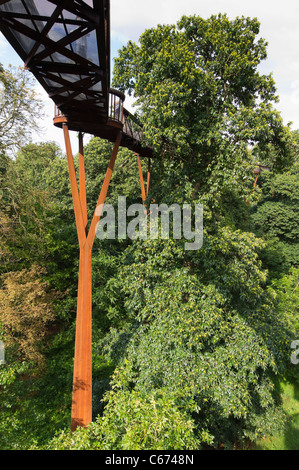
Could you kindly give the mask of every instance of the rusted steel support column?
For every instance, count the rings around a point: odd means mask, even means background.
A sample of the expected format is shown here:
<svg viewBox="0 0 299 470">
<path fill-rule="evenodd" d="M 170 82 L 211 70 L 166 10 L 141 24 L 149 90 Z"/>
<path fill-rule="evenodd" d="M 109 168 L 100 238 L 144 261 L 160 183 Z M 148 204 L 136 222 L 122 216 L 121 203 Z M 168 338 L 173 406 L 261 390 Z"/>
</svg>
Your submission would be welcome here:
<svg viewBox="0 0 299 470">
<path fill-rule="evenodd" d="M 71 425 L 72 433 L 78 426 L 85 427 L 92 421 L 92 249 L 95 237 L 96 227 L 101 215 L 96 209 L 88 233 L 87 230 L 87 216 L 86 191 L 84 161 L 83 144 L 82 134 L 79 135 L 79 179 L 80 193 L 78 188 L 75 169 L 70 141 L 69 132 L 66 122 L 63 127 L 73 202 L 80 250 L 77 307 L 76 328 L 72 402 Z M 116 140 L 108 168 L 104 180 L 97 205 L 104 204 L 106 197 L 120 143 L 123 134 L 120 132 Z"/>
<path fill-rule="evenodd" d="M 92 250 L 86 242 L 80 249 L 78 290 L 77 307 L 76 330 L 73 382 L 72 408 L 71 419 L 71 431 L 73 432 L 79 426 L 84 427 L 92 421 Z"/>
<path fill-rule="evenodd" d="M 91 349 L 92 337 L 92 328 L 91 275 L 91 259 L 92 251 L 91 247 L 87 242 L 87 220 L 86 197 L 83 146 L 82 135 L 79 141 L 79 175 L 80 193 L 79 193 L 69 135 L 68 127 L 65 123 L 63 126 L 73 202 L 80 250 L 76 325 L 75 350 L 73 380 L 72 413 L 71 414 L 71 429 L 72 433 L 78 426 L 85 426 L 92 421 L 92 353 Z"/>
<path fill-rule="evenodd" d="M 255 179 L 254 184 L 254 188 L 257 184 L 257 182 L 260 175 L 260 173 L 258 173 Z"/>
<path fill-rule="evenodd" d="M 73 157 L 68 127 L 64 122 L 63 127 L 65 143 L 68 165 L 69 173 L 73 202 L 76 224 L 79 244 L 80 246 L 84 243 L 86 239 L 86 235 L 85 226 L 80 196 L 79 194 Z"/>
<path fill-rule="evenodd" d="M 115 142 L 113 150 L 109 164 L 106 173 L 102 186 L 100 194 L 97 202 L 97 206 L 94 213 L 91 223 L 87 239 L 88 244 L 92 247 L 95 239 L 97 225 L 100 219 L 101 215 L 101 211 L 97 209 L 102 206 L 105 202 L 106 197 L 108 189 L 112 175 L 119 147 L 122 137 L 122 132 L 120 131 Z"/>
<path fill-rule="evenodd" d="M 152 159 L 148 158 L 148 163 L 147 180 L 147 184 L 146 195 L 147 197 L 150 191 L 151 177 L 151 160 Z"/>
<path fill-rule="evenodd" d="M 144 205 L 145 203 L 146 195 L 144 182 L 140 157 L 137 153 L 137 159 L 139 171 L 140 183 L 141 187 L 142 201 Z"/>
<path fill-rule="evenodd" d="M 84 158 L 83 135 L 80 131 L 79 136 L 79 189 L 80 197 L 82 212 L 83 219 L 85 227 L 86 233 L 87 234 L 88 227 L 87 226 L 88 222 L 87 217 L 87 209 L 86 190 L 85 167 Z"/>
</svg>

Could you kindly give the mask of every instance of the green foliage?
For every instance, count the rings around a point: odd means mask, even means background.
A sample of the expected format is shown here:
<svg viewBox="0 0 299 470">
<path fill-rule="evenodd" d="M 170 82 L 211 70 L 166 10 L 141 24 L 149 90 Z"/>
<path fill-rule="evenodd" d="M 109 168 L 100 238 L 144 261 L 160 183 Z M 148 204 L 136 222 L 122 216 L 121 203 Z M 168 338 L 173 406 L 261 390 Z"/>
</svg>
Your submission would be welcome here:
<svg viewBox="0 0 299 470">
<path fill-rule="evenodd" d="M 15 150 L 25 143 L 30 137 L 34 130 L 40 130 L 39 120 L 42 115 L 42 104 L 40 98 L 36 93 L 33 87 L 33 81 L 28 71 L 21 67 L 10 67 L 6 71 L 0 63 L 0 153 Z"/>
<path fill-rule="evenodd" d="M 252 170 L 256 157 L 246 146 L 256 144 L 262 153 L 270 143 L 275 149 L 275 166 L 286 165 L 292 158 L 290 133 L 272 106 L 276 99 L 273 78 L 259 75 L 256 68 L 266 56 L 266 42 L 256 39 L 259 29 L 258 21 L 243 18 L 230 21 L 224 15 L 204 20 L 198 17 L 182 18 L 177 27 L 168 25 L 146 31 L 140 38 L 140 46 L 129 42 L 116 61 L 114 85 L 135 94 L 144 131 L 159 157 L 154 165 L 152 189 L 148 201 L 171 203 L 200 202 L 204 205 L 204 245 L 198 252 L 184 252 L 183 241 L 147 240 L 113 244 L 109 241 L 99 243 L 102 254 L 95 252 L 96 282 L 95 293 L 100 330 L 94 337 L 94 353 L 98 363 L 99 381 L 102 366 L 115 368 L 107 393 L 99 386 L 99 399 L 104 399 L 99 419 L 85 430 L 79 430 L 73 435 L 64 432 L 49 444 L 50 448 L 146 449 L 153 448 L 174 449 L 224 445 L 227 449 L 275 431 L 283 426 L 284 418 L 275 377 L 285 373 L 289 365 L 290 343 L 295 332 L 288 314 L 281 315 L 274 289 L 267 289 L 267 276 L 258 257 L 265 243 L 247 231 L 250 225 L 248 206 L 243 199 L 254 200 Z M 111 188 L 111 201 L 116 201 L 117 191 L 131 189 L 123 186 L 128 182 L 119 179 L 119 185 Z M 93 148 L 99 144 L 93 140 L 90 147 L 94 165 L 102 164 Z"/>
<path fill-rule="evenodd" d="M 292 265 L 298 267 L 299 261 L 299 250 L 298 245 L 299 233 L 298 229 L 299 223 L 299 183 L 298 162 L 289 171 L 279 174 L 274 174 L 271 172 L 262 174 L 260 181 L 262 192 L 261 198 L 254 209 L 251 217 L 254 229 L 258 236 L 263 236 L 267 241 L 267 245 L 263 253 L 264 262 L 266 267 L 271 269 L 272 273 L 278 275 L 282 273 L 286 273 Z"/>
<path fill-rule="evenodd" d="M 299 268 L 292 267 L 287 274 L 285 274 L 279 278 L 275 278 L 273 279 L 269 288 L 275 300 L 275 309 L 279 316 L 289 323 L 290 327 L 293 332 L 292 342 L 298 340 L 299 336 L 299 306 L 298 302 L 299 284 Z M 294 383 L 294 379 L 299 385 L 299 373 L 298 366 L 292 364 L 287 371 L 287 377 L 291 379 Z"/>
<path fill-rule="evenodd" d="M 77 242 L 66 158 L 62 156 L 58 147 L 52 142 L 38 144 L 28 144 L 19 151 L 15 160 L 8 159 L 1 182 L 0 199 L 0 221 L 2 221 L 1 240 L 4 251 L 0 270 L 6 272 L 22 269 L 28 269 L 33 262 L 45 269 L 45 276 L 53 288 L 63 292 L 76 283 L 76 278 L 74 260 L 78 255 Z M 69 315 L 61 305 L 61 318 Z M 69 307 L 69 300 L 65 300 Z"/>
<path fill-rule="evenodd" d="M 299 331 L 298 300 L 299 276 L 299 269 L 294 267 L 286 274 L 279 279 L 272 280 L 271 288 L 273 288 L 275 295 L 279 312 L 282 316 L 286 316 L 292 324 L 298 335 Z"/>
<path fill-rule="evenodd" d="M 120 289 L 118 314 L 112 313 L 111 318 L 116 326 L 99 342 L 96 357 L 102 352 L 107 364 L 118 364 L 111 381 L 111 389 L 104 397 L 104 409 L 97 421 L 85 430 L 80 430 L 71 436 L 64 432 L 49 443 L 49 449 L 196 449 L 206 445 L 234 447 L 236 442 L 245 446 L 247 439 L 253 440 L 283 429 L 284 413 L 280 406 L 279 393 L 274 377 L 284 372 L 289 363 L 290 343 L 294 336 L 292 325 L 291 308 L 283 313 L 283 294 L 278 300 L 276 291 L 263 289 L 266 277 L 261 268 L 256 251 L 261 242 L 252 235 L 237 233 L 226 229 L 214 236 L 206 234 L 207 242 L 198 254 L 198 263 L 193 259 L 191 265 L 179 243 L 170 241 L 136 242 L 125 250 L 119 273 L 112 283 Z M 209 253 L 221 234 L 221 243 L 217 253 Z M 125 316 L 119 320 L 121 308 Z"/>
<path fill-rule="evenodd" d="M 16 350 L 19 356 L 35 363 L 39 364 L 43 361 L 43 357 L 40 352 L 40 345 L 45 337 L 47 325 L 54 321 L 53 305 L 56 296 L 49 291 L 47 283 L 42 280 L 43 270 L 38 267 L 33 265 L 30 270 L 24 270 L 13 273 L 2 275 L 2 280 L 3 286 L 0 290 L 0 323 L 3 337 L 6 346 Z"/>
<path fill-rule="evenodd" d="M 53 439 L 45 449 L 50 450 L 111 450 L 115 449 L 128 450 L 159 450 L 164 449 L 171 450 L 176 449 L 183 450 L 196 448 L 198 444 L 193 432 L 194 425 L 192 421 L 186 414 L 182 407 L 178 407 L 176 397 L 167 390 L 162 389 L 149 393 L 143 393 L 123 391 L 111 391 L 109 395 L 110 399 L 105 409 L 104 416 L 99 418 L 85 429 L 78 429 L 71 435 L 65 431 Z"/>
<path fill-rule="evenodd" d="M 153 146 L 158 156 L 182 161 L 185 172 L 197 191 L 201 187 L 227 184 L 234 185 L 239 192 L 244 191 L 244 180 L 248 179 L 253 164 L 247 149 L 248 145 L 256 145 L 263 150 L 271 142 L 278 154 L 277 161 L 281 164 L 292 159 L 290 130 L 283 125 L 281 116 L 272 106 L 278 100 L 272 76 L 260 75 L 257 69 L 260 62 L 266 58 L 266 41 L 257 38 L 259 31 L 258 19 L 242 18 L 231 20 L 225 15 L 217 15 L 206 20 L 197 16 L 183 17 L 176 25 L 162 25 L 145 31 L 141 36 L 138 45 L 130 41 L 121 51 L 115 62 L 114 77 L 114 86 L 135 95 L 138 115 L 142 122 L 146 138 Z"/>
<path fill-rule="evenodd" d="M 69 427 L 70 419 L 69 412 L 71 405 L 71 398 L 73 351 L 74 335 L 72 329 L 62 331 L 51 340 L 50 354 L 45 348 L 47 363 L 43 371 L 39 370 L 31 363 L 27 361 L 20 363 L 19 359 L 14 361 L 9 351 L 6 358 L 6 365 L 0 367 L 0 450 L 26 450 L 33 446 L 42 447 L 54 435 L 54 430 Z"/>
<path fill-rule="evenodd" d="M 283 406 L 287 415 L 287 420 L 285 428 L 281 431 L 273 436 L 267 436 L 262 439 L 257 441 L 253 447 L 254 450 L 299 450 L 299 444 L 298 438 L 299 434 L 299 397 L 298 393 L 299 389 L 299 384 L 294 382 L 284 381 L 281 385 L 283 402 Z"/>
<path fill-rule="evenodd" d="M 93 215 L 97 202 L 100 190 L 109 162 L 113 148 L 112 144 L 94 136 L 88 143 L 84 149 L 88 204 L 89 218 Z M 141 193 L 138 172 L 137 160 L 133 153 L 124 148 L 120 148 L 118 153 L 107 196 L 106 203 L 116 205 L 118 195 L 128 197 L 128 204 L 141 197 Z"/>
<path fill-rule="evenodd" d="M 76 301 L 75 294 L 73 298 L 65 290 L 75 284 L 74 254 L 77 255 L 75 227 L 72 227 L 73 216 L 66 161 L 62 156 L 57 146 L 51 142 L 43 144 L 28 144 L 19 151 L 15 159 L 4 158 L 1 176 L 0 206 L 1 242 L 1 270 L 0 299 L 1 306 L 0 335 L 5 344 L 6 362 L 5 366 L 1 366 L 0 391 L 0 417 L 1 424 L 0 449 L 25 449 L 35 442 L 44 442 L 55 427 L 68 423 L 62 410 L 67 410 L 67 419 L 70 405 L 69 389 L 71 389 L 72 357 L 73 333 L 71 342 L 64 347 L 69 349 L 71 358 L 66 367 L 63 361 L 65 355 L 57 351 L 56 363 L 52 370 L 51 356 L 48 349 L 56 350 L 50 340 L 51 336 L 62 328 L 63 322 L 71 318 Z M 68 384 L 67 401 L 63 395 Z M 58 372 L 68 370 L 62 378 Z"/>
<path fill-rule="evenodd" d="M 125 306 L 130 318 L 138 320 L 138 326 L 134 321 L 127 332 L 127 341 L 120 343 L 124 331 L 113 337 L 107 337 L 107 347 L 108 357 L 115 357 L 123 345 L 124 361 L 119 366 L 119 370 L 111 385 L 128 392 L 151 393 L 155 390 L 167 390 L 179 399 L 185 397 L 184 407 L 195 422 L 195 434 L 201 443 L 225 444 L 231 448 L 237 440 L 243 442 L 248 436 L 252 439 L 282 424 L 273 382 L 271 377 L 284 369 L 289 359 L 289 345 L 292 338 L 288 323 L 273 312 L 273 298 L 263 290 L 265 274 L 261 271 L 255 250 L 259 243 L 252 235 L 236 234 L 226 230 L 222 235 L 222 245 L 218 245 L 218 255 L 210 253 L 206 260 L 204 252 L 198 254 L 205 278 L 201 278 L 193 259 L 194 269 L 178 267 L 184 258 L 183 250 L 173 242 L 143 243 L 133 247 L 127 255 L 128 265 L 121 268 L 119 281 L 125 296 Z M 209 251 L 214 237 L 208 237 L 203 249 Z M 205 263 L 209 263 L 210 271 Z"/>
</svg>

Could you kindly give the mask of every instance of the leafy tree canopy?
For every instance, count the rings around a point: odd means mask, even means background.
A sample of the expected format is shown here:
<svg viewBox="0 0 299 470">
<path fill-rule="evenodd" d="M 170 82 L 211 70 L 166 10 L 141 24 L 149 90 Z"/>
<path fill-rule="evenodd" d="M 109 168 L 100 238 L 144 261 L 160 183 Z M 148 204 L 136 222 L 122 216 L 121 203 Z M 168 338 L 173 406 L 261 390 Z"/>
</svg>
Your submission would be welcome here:
<svg viewBox="0 0 299 470">
<path fill-rule="evenodd" d="M 197 16 L 184 17 L 175 25 L 163 25 L 147 30 L 141 35 L 139 45 L 130 41 L 123 47 L 115 61 L 114 86 L 136 96 L 137 112 L 143 124 L 145 135 L 155 149 L 157 155 L 187 162 L 186 170 L 192 182 L 200 180 L 202 186 L 208 177 L 210 183 L 229 179 L 234 185 L 239 184 L 243 187 L 249 170 L 244 163 L 251 164 L 247 149 L 249 145 L 259 145 L 262 149 L 271 141 L 279 155 L 278 161 L 281 166 L 291 159 L 290 132 L 273 106 L 278 100 L 272 75 L 261 75 L 258 71 L 258 66 L 267 56 L 265 39 L 257 39 L 260 26 L 258 20 L 241 17 L 231 21 L 226 15 L 219 14 L 206 20 Z"/>
<path fill-rule="evenodd" d="M 42 114 L 42 103 L 34 88 L 34 83 L 28 71 L 21 67 L 9 67 L 6 71 L 0 63 L 0 153 L 19 148 L 22 144 L 23 145 L 28 141 L 34 130 L 40 129 L 38 121 Z"/>
<path fill-rule="evenodd" d="M 262 192 L 261 197 L 257 205 L 253 210 L 252 216 L 253 228 L 258 236 L 262 236 L 267 240 L 267 244 L 264 254 L 264 259 L 266 267 L 273 273 L 280 274 L 289 270 L 291 266 L 299 267 L 299 250 L 298 246 L 299 232 L 299 164 L 295 163 L 292 168 L 285 172 L 280 174 L 276 174 L 272 172 L 266 172 L 262 173 L 259 180 L 259 184 Z"/>
</svg>

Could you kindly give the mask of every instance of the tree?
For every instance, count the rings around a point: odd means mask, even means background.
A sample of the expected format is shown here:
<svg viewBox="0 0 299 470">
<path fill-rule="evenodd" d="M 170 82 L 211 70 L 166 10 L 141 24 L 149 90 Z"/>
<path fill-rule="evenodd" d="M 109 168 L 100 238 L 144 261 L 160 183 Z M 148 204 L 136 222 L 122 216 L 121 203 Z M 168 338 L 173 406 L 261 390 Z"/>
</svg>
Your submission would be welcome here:
<svg viewBox="0 0 299 470">
<path fill-rule="evenodd" d="M 76 275 L 77 243 L 73 217 L 72 199 L 69 186 L 67 160 L 52 141 L 40 144 L 27 144 L 19 150 L 14 158 L 6 158 L 1 177 L 0 209 L 1 274 L 0 279 L 0 337 L 6 347 L 6 364 L 0 369 L 0 402 L 1 428 L 0 449 L 26 449 L 34 442 L 46 440 L 53 429 L 53 423 L 64 422 L 69 412 L 73 353 L 72 348 L 74 340 L 72 326 L 75 314 L 77 280 Z"/>
<path fill-rule="evenodd" d="M 113 147 L 111 143 L 96 137 L 93 137 L 84 148 L 85 167 L 87 186 L 87 198 L 89 218 L 91 218 L 95 209 L 99 194 L 102 182 L 104 178 L 109 160 Z M 130 200 L 134 201 L 141 197 L 141 193 L 138 172 L 137 160 L 133 153 L 126 148 L 120 147 L 117 157 L 107 197 L 106 202 L 114 205 L 118 203 L 117 199 L 119 195 L 125 196 Z"/>
<path fill-rule="evenodd" d="M 33 265 L 30 269 L 7 274 L 2 276 L 2 280 L 3 286 L 0 290 L 0 302 L 1 312 L 0 316 L 1 336 L 3 336 L 7 350 L 11 349 L 15 354 L 21 358 L 20 362 L 26 361 L 35 363 L 40 365 L 44 359 L 41 353 L 41 345 L 47 332 L 47 325 L 55 318 L 54 314 L 53 303 L 55 295 L 50 293 L 46 282 L 42 280 L 43 269 Z"/>
<path fill-rule="evenodd" d="M 249 143 L 259 145 L 260 151 L 266 151 L 270 142 L 275 148 L 275 167 L 282 167 L 292 159 L 289 132 L 272 106 L 276 99 L 273 78 L 258 75 L 257 66 L 266 55 L 266 42 L 256 39 L 259 29 L 258 21 L 243 18 L 230 21 L 223 15 L 206 20 L 196 17 L 184 18 L 176 25 L 159 26 L 142 34 L 139 46 L 129 42 L 116 62 L 115 85 L 135 93 L 139 106 L 138 112 L 148 139 L 155 147 L 152 188 L 148 200 L 167 203 L 202 202 L 204 206 L 204 243 L 200 250 L 190 252 L 184 251 L 184 240 L 123 240 L 113 243 L 109 240 L 97 240 L 94 252 L 94 309 L 93 338 L 95 410 L 100 416 L 90 426 L 71 435 L 65 432 L 49 443 L 48 448 L 141 449 L 193 449 L 207 445 L 233 447 L 274 431 L 283 424 L 277 381 L 287 370 L 294 331 L 271 289 L 267 285 L 267 275 L 259 257 L 264 241 L 248 231 L 247 222 L 249 208 L 243 197 L 252 197 L 254 154 L 248 148 Z M 72 252 L 69 245 L 60 243 L 66 233 L 75 235 L 71 214 L 70 195 L 62 183 L 65 160 L 55 159 L 45 180 L 47 189 L 53 188 L 58 211 L 54 218 L 60 225 L 47 231 L 52 244 L 56 234 L 59 242 L 56 252 L 60 260 L 63 245 L 68 254 Z M 139 184 L 135 163 L 126 151 L 122 151 L 115 170 L 107 202 L 115 203 L 118 194 L 130 195 L 140 201 Z M 92 139 L 85 150 L 89 211 L 93 211 L 109 145 Z M 280 300 L 296 285 L 294 280 L 280 287 Z M 293 296 L 287 310 L 293 316 Z M 62 262 L 60 274 L 66 277 Z"/>
<path fill-rule="evenodd" d="M 266 56 L 266 42 L 256 39 L 260 26 L 256 19 L 239 18 L 231 22 L 224 14 L 207 20 L 197 17 L 183 17 L 176 26 L 167 25 L 148 30 L 141 36 L 139 45 L 130 42 L 120 52 L 115 64 L 114 86 L 135 95 L 138 106 L 137 112 L 147 139 L 155 149 L 152 188 L 147 201 L 171 203 L 200 202 L 204 204 L 204 243 L 200 250 L 189 252 L 184 251 L 184 240 L 135 240 L 113 248 L 109 240 L 101 241 L 101 251 L 94 256 L 108 298 L 97 289 L 99 313 L 108 320 L 94 336 L 94 358 L 114 371 L 110 381 L 110 390 L 103 394 L 103 404 L 96 408 L 100 414 L 96 423 L 70 437 L 63 432 L 48 448 L 149 449 L 192 449 L 207 445 L 233 447 L 274 431 L 284 422 L 275 380 L 289 365 L 289 345 L 294 332 L 284 315 L 276 310 L 275 293 L 267 288 L 267 273 L 258 257 L 265 242 L 248 231 L 249 208 L 243 199 L 252 197 L 255 156 L 247 147 L 257 145 L 262 152 L 270 144 L 276 148 L 275 166 L 285 166 L 293 157 L 290 132 L 273 106 L 277 99 L 273 78 L 258 74 L 257 66 Z M 92 164 L 97 167 L 99 163 L 93 150 L 92 144 Z M 106 253 L 114 255 L 110 264 Z"/>
<path fill-rule="evenodd" d="M 27 143 L 33 131 L 40 129 L 39 120 L 42 115 L 42 103 L 34 88 L 34 83 L 28 71 L 21 67 L 11 67 L 6 71 L 0 63 L 0 153 L 6 152 L 14 149 L 14 150 Z"/>
<path fill-rule="evenodd" d="M 107 395 L 108 404 L 103 416 L 103 421 L 113 412 L 120 416 L 119 404 L 123 393 L 150 394 L 159 389 L 176 397 L 176 403 L 195 424 L 194 435 L 201 444 L 224 445 L 229 448 L 240 442 L 273 432 L 283 422 L 274 377 L 285 372 L 289 359 L 289 344 L 294 333 L 287 320 L 275 313 L 274 296 L 266 288 L 267 272 L 263 270 L 259 256 L 263 243 L 252 234 L 243 231 L 246 224 L 240 215 L 232 216 L 231 201 L 241 209 L 246 219 L 245 198 L 252 197 L 254 156 L 248 147 L 255 145 L 264 151 L 270 143 L 276 150 L 276 157 L 272 164 L 278 168 L 288 165 L 293 158 L 291 133 L 273 106 L 277 99 L 273 77 L 260 75 L 256 68 L 266 56 L 266 42 L 256 39 L 260 26 L 256 19 L 240 18 L 230 22 L 224 14 L 207 20 L 197 17 L 183 17 L 176 26 L 167 25 L 148 30 L 141 36 L 139 45 L 130 42 L 122 49 L 116 62 L 114 85 L 136 95 L 139 115 L 147 138 L 155 148 L 157 160 L 151 196 L 160 202 L 202 202 L 204 206 L 204 244 L 200 251 L 185 253 L 181 241 L 136 242 L 127 248 L 116 282 L 122 294 L 115 316 L 115 327 L 106 338 L 108 357 L 118 364 L 111 384 L 114 393 Z M 124 320 L 120 329 L 117 324 L 121 312 Z"/>
<path fill-rule="evenodd" d="M 145 136 L 153 146 L 159 158 L 167 158 L 165 165 L 170 165 L 169 159 L 180 163 L 183 175 L 191 183 L 193 196 L 209 185 L 214 200 L 221 199 L 219 189 L 234 188 L 240 196 L 249 198 L 252 187 L 252 170 L 254 162 L 248 151 L 248 146 L 258 144 L 263 150 L 270 141 L 280 156 L 276 159 L 280 165 L 291 159 L 290 132 L 273 106 L 277 100 L 275 85 L 272 76 L 260 75 L 257 69 L 260 62 L 266 58 L 266 41 L 256 38 L 259 33 L 259 20 L 241 17 L 231 21 L 226 15 L 219 14 L 206 20 L 197 16 L 183 17 L 176 25 L 162 25 L 145 31 L 141 36 L 138 45 L 130 41 L 120 52 L 119 56 L 115 61 L 114 86 L 135 95 L 138 115 L 143 125 Z"/>
<path fill-rule="evenodd" d="M 1 235 L 3 242 L 7 248 L 6 257 L 2 261 L 2 270 L 9 271 L 29 267 L 33 262 L 45 266 L 49 260 L 51 239 L 50 234 L 58 223 L 56 219 L 58 211 L 58 186 L 60 193 L 68 192 L 67 180 L 63 183 L 62 178 L 57 182 L 57 173 L 62 176 L 63 162 L 58 147 L 52 142 L 40 144 L 28 144 L 19 150 L 14 159 L 8 158 L 1 180 L 1 188 L 0 213 L 5 222 Z M 64 201 L 60 200 L 60 208 Z"/>
<path fill-rule="evenodd" d="M 267 244 L 263 253 L 263 258 L 265 265 L 270 271 L 271 276 L 277 276 L 287 272 L 291 266 L 298 267 L 299 263 L 299 250 L 298 246 L 299 228 L 299 167 L 297 162 L 289 170 L 282 173 L 266 172 L 262 174 L 259 180 L 259 184 L 262 192 L 261 197 L 257 205 L 253 207 L 251 216 L 255 233 L 259 236 L 263 237 L 267 240 Z"/>
</svg>

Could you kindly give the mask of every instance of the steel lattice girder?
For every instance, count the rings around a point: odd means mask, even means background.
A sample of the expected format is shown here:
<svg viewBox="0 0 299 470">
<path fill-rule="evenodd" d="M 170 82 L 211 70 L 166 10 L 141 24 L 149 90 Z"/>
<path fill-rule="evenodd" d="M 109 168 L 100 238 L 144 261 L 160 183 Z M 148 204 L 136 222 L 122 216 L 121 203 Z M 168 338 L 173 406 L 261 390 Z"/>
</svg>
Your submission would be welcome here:
<svg viewBox="0 0 299 470">
<path fill-rule="evenodd" d="M 79 108 L 83 120 L 105 122 L 108 115 L 108 99 L 110 80 L 110 47 L 109 0 L 10 0 L 6 1 L 0 0 L 0 29 L 24 62 L 26 67 L 31 71 L 65 116 L 77 113 Z"/>
<path fill-rule="evenodd" d="M 153 151 L 145 144 L 141 128 L 130 113 L 123 108 L 124 95 L 114 90 L 110 90 L 110 0 L 0 0 L 0 29 L 25 63 L 26 67 L 31 71 L 54 102 L 58 111 L 54 119 L 55 126 L 62 127 L 64 116 L 70 130 L 91 134 L 115 142 L 120 129 L 123 129 L 122 145 L 145 157 L 153 157 Z M 122 102 L 120 105 L 123 110 L 121 119 L 118 121 L 110 118 L 109 92 L 116 93 Z"/>
</svg>

